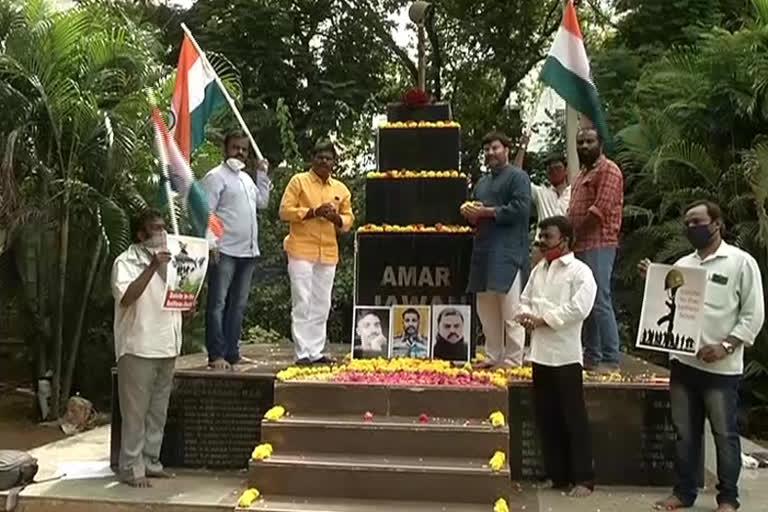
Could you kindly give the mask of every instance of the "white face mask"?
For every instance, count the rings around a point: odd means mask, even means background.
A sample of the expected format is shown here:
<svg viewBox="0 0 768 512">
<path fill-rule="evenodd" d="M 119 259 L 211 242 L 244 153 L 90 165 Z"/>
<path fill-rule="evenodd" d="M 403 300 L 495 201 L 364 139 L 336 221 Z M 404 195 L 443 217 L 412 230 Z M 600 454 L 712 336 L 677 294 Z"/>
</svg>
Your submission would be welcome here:
<svg viewBox="0 0 768 512">
<path fill-rule="evenodd" d="M 143 243 L 148 249 L 153 249 L 155 250 L 166 246 L 167 242 L 167 232 L 163 230 L 163 231 L 154 232 L 152 235 L 144 240 Z"/>
<path fill-rule="evenodd" d="M 226 160 L 226 164 L 231 168 L 236 171 L 238 171 L 243 170 L 246 166 L 247 165 L 240 160 L 236 158 L 229 158 Z"/>
</svg>

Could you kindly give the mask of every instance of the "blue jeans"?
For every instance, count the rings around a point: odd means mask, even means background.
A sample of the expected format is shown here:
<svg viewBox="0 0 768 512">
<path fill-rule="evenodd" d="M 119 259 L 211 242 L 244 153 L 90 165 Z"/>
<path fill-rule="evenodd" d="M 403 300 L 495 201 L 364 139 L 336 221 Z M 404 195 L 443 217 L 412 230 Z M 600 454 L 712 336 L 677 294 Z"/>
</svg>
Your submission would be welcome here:
<svg viewBox="0 0 768 512">
<path fill-rule="evenodd" d="M 705 418 L 709 419 L 716 447 L 718 486 L 717 502 L 730 504 L 738 509 L 738 483 L 741 467 L 741 446 L 737 423 L 738 405 L 738 391 L 742 375 L 718 375 L 694 368 L 673 360 L 671 366 L 670 387 L 672 418 L 677 433 L 676 450 L 676 463 L 677 483 L 672 491 L 685 506 L 692 506 L 697 497 L 703 454 L 703 435 Z"/>
<path fill-rule="evenodd" d="M 582 333 L 582 342 L 584 349 L 585 364 L 596 364 L 600 363 L 619 364 L 619 343 L 618 328 L 612 301 L 611 287 L 613 267 L 617 249 L 609 246 L 576 253 L 576 257 L 590 267 L 594 276 L 597 286 L 597 292 L 595 302 L 591 313 L 584 323 Z"/>
<path fill-rule="evenodd" d="M 243 318 L 251 286 L 251 281 L 257 258 L 235 257 L 221 254 L 219 264 L 211 262 L 208 272 L 209 278 L 206 319 L 206 345 L 209 362 L 222 358 L 232 364 L 236 363 L 240 359 L 239 346 Z"/>
</svg>

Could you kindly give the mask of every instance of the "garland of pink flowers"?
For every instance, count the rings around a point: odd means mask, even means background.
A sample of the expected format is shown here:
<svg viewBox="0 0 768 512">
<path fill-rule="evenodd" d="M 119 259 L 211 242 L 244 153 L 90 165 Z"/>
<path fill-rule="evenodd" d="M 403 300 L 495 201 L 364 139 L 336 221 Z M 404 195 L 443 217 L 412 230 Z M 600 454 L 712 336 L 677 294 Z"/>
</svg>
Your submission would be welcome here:
<svg viewBox="0 0 768 512">
<path fill-rule="evenodd" d="M 385 358 L 352 360 L 333 366 L 303 367 L 293 366 L 276 373 L 279 381 L 317 381 L 382 385 L 391 385 L 447 386 L 487 388 L 497 387 L 502 388 L 515 381 L 530 381 L 532 377 L 532 368 L 527 366 L 517 368 L 488 370 L 474 370 L 470 365 L 456 366 L 447 361 L 406 358 L 387 359 Z M 669 378 L 649 373 L 631 376 L 619 372 L 605 373 L 585 372 L 585 380 L 589 382 L 608 382 L 617 383 L 624 382 L 667 383 Z"/>
</svg>

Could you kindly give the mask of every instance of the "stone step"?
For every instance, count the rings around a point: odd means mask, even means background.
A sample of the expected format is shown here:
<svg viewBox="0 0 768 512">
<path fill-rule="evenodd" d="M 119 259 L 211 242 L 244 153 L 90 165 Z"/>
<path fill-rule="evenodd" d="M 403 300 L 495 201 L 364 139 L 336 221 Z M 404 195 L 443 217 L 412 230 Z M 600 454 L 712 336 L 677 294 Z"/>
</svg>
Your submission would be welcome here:
<svg viewBox="0 0 768 512">
<path fill-rule="evenodd" d="M 490 503 L 480 504 L 406 501 L 380 500 L 366 500 L 322 498 L 313 498 L 271 495 L 264 497 L 247 508 L 236 508 L 236 511 L 293 512 L 488 512 L 493 508 Z"/>
<path fill-rule="evenodd" d="M 428 423 L 421 423 L 416 417 L 374 416 L 371 421 L 364 421 L 362 416 L 330 416 L 290 415 L 278 421 L 263 421 L 262 426 L 262 442 L 271 443 L 276 454 L 286 451 L 301 453 L 317 452 L 377 455 L 394 455 L 420 457 L 449 457 L 488 458 L 497 450 L 508 451 L 508 427 L 493 428 L 487 420 L 462 420 L 430 418 Z"/>
<path fill-rule="evenodd" d="M 499 410 L 508 418 L 508 397 L 506 389 L 493 387 L 485 388 L 477 388 L 438 386 L 389 386 L 358 384 L 345 384 L 322 382 L 291 381 L 275 383 L 275 403 L 283 406 L 290 414 L 337 415 L 362 415 L 368 410 L 376 416 L 386 415 L 393 416 L 416 417 L 423 413 L 435 418 L 476 419 L 487 419 L 491 412 Z"/>
<path fill-rule="evenodd" d="M 250 486 L 259 489 L 265 496 L 278 495 L 337 498 L 401 500 L 488 504 L 500 497 L 507 497 L 510 489 L 510 477 L 508 465 L 496 473 L 488 467 L 488 458 L 478 459 L 457 459 L 426 457 L 347 456 L 340 454 L 292 454 L 276 454 L 264 461 L 251 461 L 249 480 Z"/>
</svg>

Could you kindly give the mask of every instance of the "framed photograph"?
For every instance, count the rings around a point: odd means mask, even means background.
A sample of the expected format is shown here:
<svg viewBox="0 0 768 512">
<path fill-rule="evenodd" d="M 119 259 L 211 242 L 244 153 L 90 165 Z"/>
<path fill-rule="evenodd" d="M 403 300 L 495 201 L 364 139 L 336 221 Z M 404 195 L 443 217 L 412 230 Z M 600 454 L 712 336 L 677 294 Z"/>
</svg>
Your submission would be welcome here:
<svg viewBox="0 0 768 512">
<path fill-rule="evenodd" d="M 429 359 L 430 336 L 431 330 L 430 306 L 422 305 L 397 305 L 392 307 L 392 340 L 390 346 L 390 358 L 403 357 Z"/>
<path fill-rule="evenodd" d="M 470 362 L 471 317 L 472 311 L 470 305 L 434 305 L 432 309 L 432 341 L 430 347 L 430 354 L 432 358 L 457 362 Z"/>
<path fill-rule="evenodd" d="M 387 358 L 389 354 L 391 334 L 391 308 L 378 306 L 355 306 L 352 339 L 352 352 L 351 357 L 355 359 L 374 358 L 382 357 Z"/>
<path fill-rule="evenodd" d="M 694 356 L 698 351 L 702 325 L 702 317 L 707 281 L 707 273 L 705 269 L 696 267 L 680 267 L 657 264 L 650 264 L 647 275 L 640 322 L 635 346 L 646 349 Z"/>
</svg>

